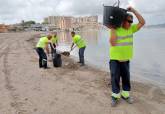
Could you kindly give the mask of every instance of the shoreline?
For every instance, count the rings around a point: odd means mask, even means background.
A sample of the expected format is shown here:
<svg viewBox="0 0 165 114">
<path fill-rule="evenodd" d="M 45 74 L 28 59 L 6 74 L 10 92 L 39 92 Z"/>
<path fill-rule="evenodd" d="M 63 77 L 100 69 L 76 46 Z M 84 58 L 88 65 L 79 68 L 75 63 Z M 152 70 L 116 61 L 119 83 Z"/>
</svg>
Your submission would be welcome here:
<svg viewBox="0 0 165 114">
<path fill-rule="evenodd" d="M 131 82 L 136 82 L 146 84 L 148 85 L 152 85 L 158 87 L 162 89 L 165 89 L 165 86 L 163 84 L 157 83 L 156 82 L 156 81 L 148 79 L 149 78 L 139 77 L 140 74 L 138 74 L 135 72 L 133 73 L 134 72 L 130 72 L 132 73 L 131 77 Z M 86 61 L 87 65 L 86 63 L 87 66 L 97 70 L 100 71 L 104 72 L 108 74 L 109 74 L 109 80 L 110 78 L 110 71 L 105 69 L 106 68 L 100 67 L 98 66 L 100 65 L 95 65 L 88 61 Z M 78 60 L 78 57 L 77 57 L 73 55 L 69 56 L 72 57 L 70 58 L 74 60 L 74 61 Z"/>
<path fill-rule="evenodd" d="M 155 85 L 153 80 L 149 80 L 148 78 L 142 78 L 138 76 L 141 74 L 136 74 L 135 72 L 135 76 L 131 77 L 131 83 L 137 83 L 135 82 L 140 83 L 141 83 L 145 85 L 155 86 L 155 87 L 165 90 L 165 86 L 164 86 L 160 84 L 158 86 L 158 82 L 157 85 L 155 82 Z M 106 68 L 99 67 L 99 65 L 95 65 L 89 61 L 85 60 L 87 61 L 85 62 L 89 64 L 86 64 L 87 67 L 93 69 L 97 71 L 103 72 L 103 73 L 107 74 L 106 77 L 106 79 L 105 79 L 107 83 L 108 86 L 111 77 L 110 76 L 110 71 L 105 69 Z M 71 55 L 68 57 L 63 56 L 64 58 L 68 58 L 69 59 L 75 64 L 76 64 L 75 61 L 78 60 L 78 57 L 73 55 Z M 136 77 L 136 81 L 135 79 Z M 34 45 L 34 42 L 33 43 Z M 108 62 L 107 63 L 108 65 Z"/>
</svg>

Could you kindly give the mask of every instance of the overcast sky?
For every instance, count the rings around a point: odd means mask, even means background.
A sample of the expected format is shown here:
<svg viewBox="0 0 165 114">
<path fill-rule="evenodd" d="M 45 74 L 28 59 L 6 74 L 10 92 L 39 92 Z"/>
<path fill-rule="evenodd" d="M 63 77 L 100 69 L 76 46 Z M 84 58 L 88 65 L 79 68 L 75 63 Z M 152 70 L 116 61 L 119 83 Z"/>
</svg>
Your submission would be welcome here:
<svg viewBox="0 0 165 114">
<path fill-rule="evenodd" d="M 63 16 L 61 15 L 70 16 L 84 16 L 95 15 L 99 15 L 99 19 L 100 23 L 102 20 L 103 8 L 103 4 L 108 5 L 112 5 L 118 0 L 0 0 L 0 23 L 4 23 L 8 24 L 17 23 L 21 22 L 21 20 L 34 20 L 38 22 L 42 22 L 44 17 L 51 16 L 49 15 L 54 15 Z M 148 25 L 153 24 L 165 23 L 165 0 L 120 0 L 121 4 L 119 5 L 123 8 L 127 8 L 128 4 L 132 6 L 140 12 L 144 17 Z"/>
</svg>

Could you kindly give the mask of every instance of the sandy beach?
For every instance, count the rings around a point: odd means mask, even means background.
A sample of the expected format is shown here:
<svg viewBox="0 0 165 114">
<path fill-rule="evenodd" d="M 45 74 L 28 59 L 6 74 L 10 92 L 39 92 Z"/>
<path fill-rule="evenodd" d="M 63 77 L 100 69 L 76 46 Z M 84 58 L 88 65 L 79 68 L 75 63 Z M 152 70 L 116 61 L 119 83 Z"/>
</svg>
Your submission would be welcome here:
<svg viewBox="0 0 165 114">
<path fill-rule="evenodd" d="M 50 60 L 48 64 L 51 68 L 51 69 L 46 70 L 38 68 L 38 57 L 34 49 L 35 44 L 37 39 L 35 37 L 40 33 L 32 32 L 24 32 L 20 33 L 1 33 L 0 36 L 0 114 L 165 114 L 165 88 L 161 88 L 153 84 L 149 84 L 142 82 L 132 82 L 132 90 L 131 94 L 134 99 L 134 104 L 131 105 L 126 103 L 122 98 L 117 107 L 113 108 L 111 106 L 111 88 L 108 84 L 110 77 L 108 72 L 102 71 L 93 67 L 89 66 L 80 67 L 73 59 L 68 57 L 62 56 L 63 64 L 62 68 L 54 68 Z"/>
</svg>

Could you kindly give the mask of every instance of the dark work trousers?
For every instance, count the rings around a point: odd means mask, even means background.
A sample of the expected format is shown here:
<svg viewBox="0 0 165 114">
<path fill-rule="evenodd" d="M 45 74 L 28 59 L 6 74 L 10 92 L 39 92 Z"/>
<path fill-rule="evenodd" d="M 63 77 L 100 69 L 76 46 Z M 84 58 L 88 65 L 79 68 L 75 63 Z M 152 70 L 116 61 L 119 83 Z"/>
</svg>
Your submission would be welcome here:
<svg viewBox="0 0 165 114">
<path fill-rule="evenodd" d="M 53 59 L 54 53 L 56 53 L 56 45 L 53 43 L 53 46 L 50 44 L 50 47 L 51 47 L 51 55 Z M 53 48 L 54 47 L 54 48 Z"/>
<path fill-rule="evenodd" d="M 111 80 L 112 88 L 112 92 L 117 94 L 120 93 L 120 77 L 122 80 L 122 89 L 125 91 L 130 91 L 131 87 L 130 82 L 130 74 L 129 65 L 129 61 L 124 62 L 120 62 L 116 60 L 110 60 L 109 64 L 111 73 Z"/>
<path fill-rule="evenodd" d="M 85 64 L 84 57 L 84 52 L 86 47 L 83 47 L 79 49 L 79 59 L 80 63 Z"/>
<path fill-rule="evenodd" d="M 46 54 L 42 48 L 36 48 L 37 54 L 38 52 L 39 60 L 39 67 L 41 68 L 44 67 L 42 68 L 47 68 L 47 58 Z"/>
</svg>

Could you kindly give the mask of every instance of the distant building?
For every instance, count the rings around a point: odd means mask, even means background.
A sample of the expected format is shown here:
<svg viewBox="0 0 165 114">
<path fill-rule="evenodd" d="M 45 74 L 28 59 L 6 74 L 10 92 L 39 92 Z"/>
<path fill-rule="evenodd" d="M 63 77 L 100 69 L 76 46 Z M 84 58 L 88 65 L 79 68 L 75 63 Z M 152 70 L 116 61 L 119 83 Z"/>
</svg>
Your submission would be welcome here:
<svg viewBox="0 0 165 114">
<path fill-rule="evenodd" d="M 80 17 L 74 18 L 72 24 L 72 28 L 76 28 L 75 29 L 84 27 L 93 26 L 97 26 L 98 24 L 98 16 L 88 16 L 84 17 Z"/>
<path fill-rule="evenodd" d="M 0 33 L 7 32 L 8 32 L 8 30 L 9 26 L 4 24 L 0 24 Z"/>
<path fill-rule="evenodd" d="M 46 18 L 44 18 L 44 22 L 42 23 L 49 24 L 56 26 L 56 28 L 58 28 L 64 30 L 69 30 L 75 28 L 79 28 L 85 26 L 93 26 L 98 25 L 98 16 L 92 16 L 80 17 L 74 18 L 76 17 L 66 16 L 50 16 Z"/>
<path fill-rule="evenodd" d="M 73 23 L 77 23 L 86 25 L 87 24 L 94 24 L 98 23 L 98 16 L 90 16 L 86 17 L 82 17 L 74 18 Z"/>
<path fill-rule="evenodd" d="M 64 29 L 68 29 L 71 28 L 72 18 L 73 17 L 61 16 L 50 16 L 46 18 L 44 18 L 44 22 L 42 23 L 49 24 L 56 26 L 56 28 Z"/>
<path fill-rule="evenodd" d="M 59 28 L 60 28 L 64 30 L 65 28 L 65 30 L 69 30 L 72 26 L 72 23 L 73 17 L 61 17 L 59 21 Z"/>
</svg>

